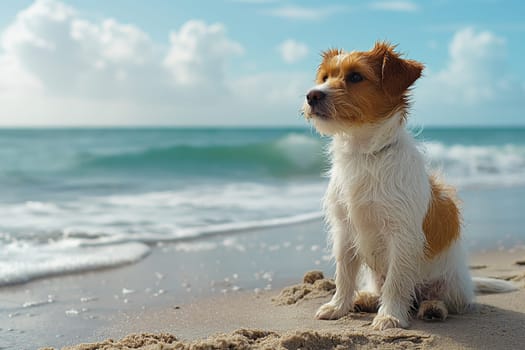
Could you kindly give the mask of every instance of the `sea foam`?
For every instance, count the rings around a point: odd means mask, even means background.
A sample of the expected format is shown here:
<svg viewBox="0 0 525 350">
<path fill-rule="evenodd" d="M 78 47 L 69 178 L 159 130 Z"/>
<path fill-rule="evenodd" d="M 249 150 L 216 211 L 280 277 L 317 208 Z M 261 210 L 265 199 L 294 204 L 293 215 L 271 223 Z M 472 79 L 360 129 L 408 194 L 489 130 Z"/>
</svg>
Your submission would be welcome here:
<svg viewBox="0 0 525 350">
<path fill-rule="evenodd" d="M 133 242 L 93 247 L 82 245 L 79 240 L 66 239 L 62 241 L 38 245 L 27 242 L 14 242 L 2 246 L 0 253 L 0 286 L 25 282 L 37 278 L 68 273 L 84 271 L 121 265 L 134 262 L 144 257 L 151 250 L 147 245 L 137 242 Z"/>
<path fill-rule="evenodd" d="M 427 142 L 423 144 L 423 149 L 430 164 L 430 168 L 437 169 L 449 180 L 457 186 L 470 188 L 510 186 L 525 185 L 525 146 L 519 145 L 463 145 L 459 144 L 447 145 L 440 142 Z"/>
</svg>

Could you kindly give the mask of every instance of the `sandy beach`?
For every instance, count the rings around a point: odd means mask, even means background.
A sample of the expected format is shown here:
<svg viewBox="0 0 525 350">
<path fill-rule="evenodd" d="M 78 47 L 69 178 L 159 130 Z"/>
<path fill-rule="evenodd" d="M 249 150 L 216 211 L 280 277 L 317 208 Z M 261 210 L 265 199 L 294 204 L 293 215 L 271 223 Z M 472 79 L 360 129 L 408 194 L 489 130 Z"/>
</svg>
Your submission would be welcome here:
<svg viewBox="0 0 525 350">
<path fill-rule="evenodd" d="M 330 1 L 225 0 L 219 1 L 143 1 L 3 0 L 0 5 L 0 350 L 339 349 L 525 349 L 525 82 L 523 1 L 418 1 L 414 0 Z M 335 265 L 327 230 L 335 230 L 331 235 L 341 274 L 358 272 L 342 257 L 356 247 L 361 261 L 371 266 L 383 291 L 383 300 L 361 293 L 353 311 L 336 320 L 316 320 L 340 315 L 351 307 L 344 278 L 333 304 L 319 310 L 335 294 Z M 445 286 L 451 279 L 466 286 L 465 262 L 456 255 L 456 239 L 461 239 L 472 275 L 509 281 L 515 285 L 506 293 L 477 295 L 468 313 L 447 315 L 438 299 L 442 294 L 453 311 L 459 298 Z M 444 322 L 407 319 L 401 314 L 410 302 L 410 290 L 423 318 L 447 318 Z M 374 310 L 383 301 L 382 311 L 400 322 L 358 310 Z M 373 331 L 372 324 L 380 329 L 399 324 L 407 328 Z M 461 274 L 454 273 L 453 263 L 462 262 Z"/>
<path fill-rule="evenodd" d="M 2 348 L 11 349 L 59 348 L 72 349 L 167 349 L 249 348 L 324 349 L 336 348 L 435 349 L 520 349 L 525 341 L 525 288 L 513 293 L 478 296 L 476 311 L 463 315 L 452 315 L 444 323 L 430 323 L 414 320 L 409 330 L 371 331 L 370 324 L 374 314 L 354 313 L 336 321 L 322 321 L 314 319 L 315 310 L 330 297 L 334 287 L 328 279 L 304 284 L 301 279 L 305 271 L 321 270 L 327 279 L 333 275 L 333 267 L 328 258 L 321 221 L 263 230 L 231 236 L 219 236 L 211 240 L 162 245 L 155 247 L 147 258 L 137 263 L 118 268 L 44 279 L 1 289 L 0 339 Z M 473 275 L 510 279 L 522 288 L 525 283 L 525 266 L 515 263 L 525 260 L 525 247 L 474 253 L 470 259 Z M 279 294 L 285 287 L 295 285 L 294 293 Z"/>
</svg>

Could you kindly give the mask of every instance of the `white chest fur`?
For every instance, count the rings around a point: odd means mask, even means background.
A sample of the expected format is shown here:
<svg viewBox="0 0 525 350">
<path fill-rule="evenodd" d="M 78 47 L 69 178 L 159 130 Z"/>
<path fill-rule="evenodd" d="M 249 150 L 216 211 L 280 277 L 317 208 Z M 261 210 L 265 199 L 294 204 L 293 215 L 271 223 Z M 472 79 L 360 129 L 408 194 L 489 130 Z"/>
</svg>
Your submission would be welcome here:
<svg viewBox="0 0 525 350">
<path fill-rule="evenodd" d="M 366 130 L 359 135 L 339 135 L 334 137 L 331 147 L 332 164 L 329 187 L 325 201 L 327 216 L 335 215 L 329 211 L 337 211 L 336 215 L 343 216 L 350 227 L 345 233 L 363 262 L 381 275 L 386 275 L 389 249 L 387 235 L 416 235 L 417 241 L 424 240 L 422 225 L 430 198 L 430 188 L 423 160 L 411 135 L 398 125 L 394 128 L 383 125 L 386 129 L 382 134 L 374 130 L 375 138 L 367 138 Z M 382 140 L 376 135 L 386 135 Z"/>
</svg>

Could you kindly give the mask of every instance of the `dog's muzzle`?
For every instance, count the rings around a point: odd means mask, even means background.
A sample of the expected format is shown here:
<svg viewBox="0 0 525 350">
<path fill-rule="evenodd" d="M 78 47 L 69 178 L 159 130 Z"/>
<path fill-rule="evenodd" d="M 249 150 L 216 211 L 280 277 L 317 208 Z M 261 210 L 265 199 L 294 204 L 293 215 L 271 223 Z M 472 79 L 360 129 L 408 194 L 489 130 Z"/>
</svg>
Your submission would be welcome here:
<svg viewBox="0 0 525 350">
<path fill-rule="evenodd" d="M 313 89 L 307 92 L 306 101 L 304 109 L 308 113 L 305 113 L 306 118 L 308 119 L 316 117 L 323 119 L 328 119 L 329 114 L 328 111 L 328 97 L 327 93 L 321 90 L 317 89 Z"/>
<path fill-rule="evenodd" d="M 315 89 L 314 89 L 312 90 L 311 90 L 307 93 L 306 98 L 308 105 L 313 108 L 315 107 L 325 99 L 326 95 L 323 91 Z"/>
</svg>

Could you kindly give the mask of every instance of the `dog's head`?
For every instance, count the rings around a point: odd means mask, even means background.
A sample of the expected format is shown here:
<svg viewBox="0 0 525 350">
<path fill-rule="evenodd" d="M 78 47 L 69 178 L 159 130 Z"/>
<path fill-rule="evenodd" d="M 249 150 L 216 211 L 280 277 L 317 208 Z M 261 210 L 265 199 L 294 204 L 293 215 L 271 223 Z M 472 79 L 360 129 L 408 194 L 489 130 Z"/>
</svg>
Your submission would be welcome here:
<svg viewBox="0 0 525 350">
<path fill-rule="evenodd" d="M 408 103 L 408 94 L 410 86 L 420 77 L 424 66 L 417 61 L 404 59 L 395 51 L 395 47 L 385 42 L 377 42 L 372 50 L 364 52 L 352 52 L 348 53 L 337 49 L 332 49 L 323 53 L 322 60 L 317 72 L 316 85 L 307 93 L 303 109 L 304 116 L 308 119 L 313 121 L 315 127 L 321 134 L 334 134 L 347 131 L 356 126 L 381 122 L 398 112 L 405 114 Z"/>
</svg>

